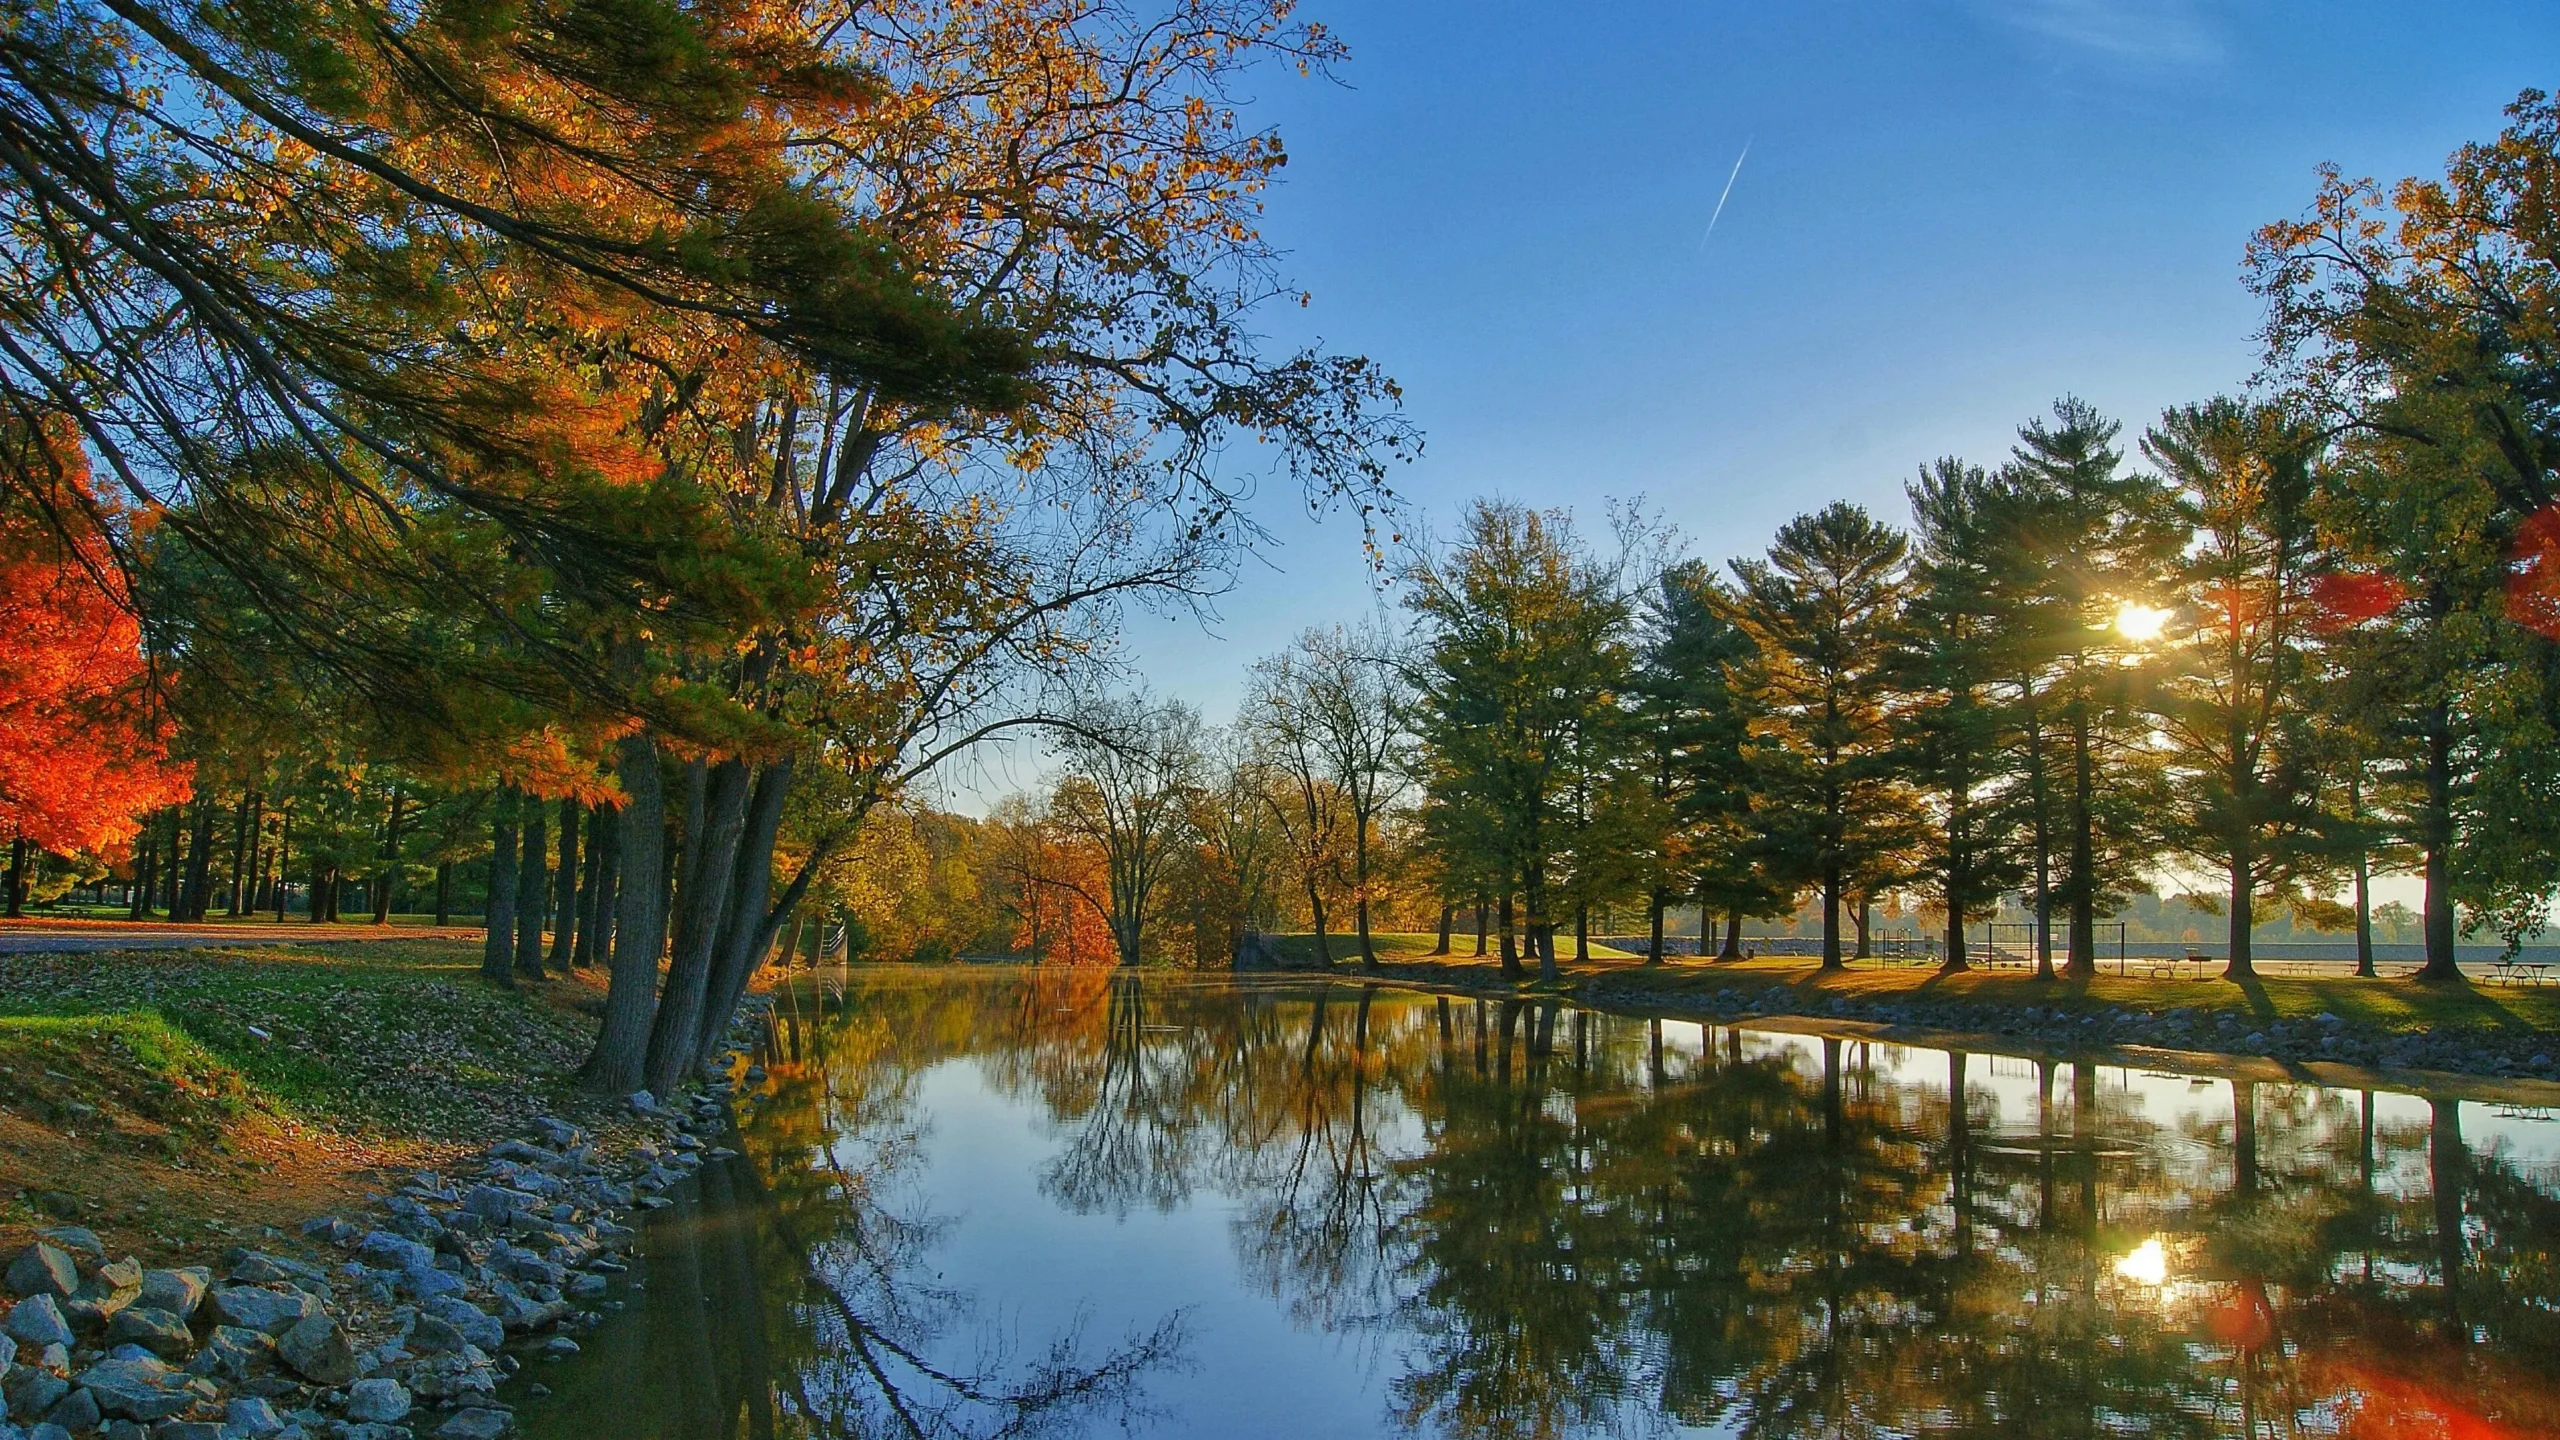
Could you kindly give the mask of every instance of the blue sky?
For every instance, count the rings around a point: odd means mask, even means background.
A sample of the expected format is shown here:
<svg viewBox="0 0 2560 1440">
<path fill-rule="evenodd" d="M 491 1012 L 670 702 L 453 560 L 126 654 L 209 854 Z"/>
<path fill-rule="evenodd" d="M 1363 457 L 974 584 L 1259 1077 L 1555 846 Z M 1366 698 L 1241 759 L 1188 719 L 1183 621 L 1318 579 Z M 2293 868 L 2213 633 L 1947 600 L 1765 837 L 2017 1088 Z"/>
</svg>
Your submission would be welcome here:
<svg viewBox="0 0 2560 1440">
<path fill-rule="evenodd" d="M 1942 453 L 1996 463 L 2020 421 L 2069 391 L 2126 420 L 2129 437 L 2167 405 L 2247 384 L 2260 308 L 2239 280 L 2251 229 L 2306 205 L 2322 161 L 2385 178 L 2438 171 L 2454 145 L 2497 132 L 2503 107 L 2526 85 L 2560 83 L 2560 3 L 2202 3 L 2198 0 L 1730 0 L 1602 5 L 1304 0 L 1353 50 L 1336 83 L 1259 75 L 1246 113 L 1281 130 L 1292 160 L 1268 204 L 1268 229 L 1313 307 L 1269 316 L 1276 343 L 1323 342 L 1375 357 L 1399 378 L 1428 449 L 1396 478 L 1415 515 L 1439 530 L 1480 493 L 1568 507 L 1597 528 L 1607 498 L 1645 496 L 1713 560 L 1754 552 L 1786 518 L 1844 496 L 1900 521 L 1904 479 Z M 1306 625 L 1351 618 L 1375 602 L 1352 522 L 1306 523 L 1276 481 L 1258 511 L 1281 543 L 1246 569 L 1212 621 L 1133 621 L 1128 656 L 1149 685 L 1226 717 L 1248 664 Z M 1711 237 L 1707 223 L 1746 143 L 1750 150 Z"/>
</svg>

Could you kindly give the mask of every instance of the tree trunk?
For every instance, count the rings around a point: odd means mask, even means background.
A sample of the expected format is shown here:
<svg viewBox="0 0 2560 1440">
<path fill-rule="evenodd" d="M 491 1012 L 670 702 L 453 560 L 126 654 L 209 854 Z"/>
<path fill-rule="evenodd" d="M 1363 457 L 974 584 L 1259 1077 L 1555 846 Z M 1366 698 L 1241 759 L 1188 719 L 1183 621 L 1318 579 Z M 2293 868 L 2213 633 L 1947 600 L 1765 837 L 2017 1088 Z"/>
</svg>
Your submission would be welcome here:
<svg viewBox="0 0 2560 1440">
<path fill-rule="evenodd" d="M 2355 974 L 2363 979 L 2377 976 L 2373 947 L 2370 894 L 2370 855 L 2361 828 L 2363 817 L 2362 790 L 2363 764 L 2360 759 L 2350 771 L 2349 784 L 2350 821 L 2359 828 L 2352 866 L 2357 962 Z"/>
<path fill-rule="evenodd" d="M 1438 956 L 1448 956 L 1451 952 L 1455 908 L 1453 904 L 1444 900 L 1438 921 L 1436 945 L 1431 954 Z"/>
<path fill-rule="evenodd" d="M 1528 937 L 1537 954 L 1541 982 L 1554 983 L 1561 979 L 1553 954 L 1552 922 L 1548 912 L 1548 897 L 1544 864 L 1543 860 L 1524 868 L 1522 889 Z"/>
<path fill-rule="evenodd" d="M 2096 976 L 2094 931 L 2096 894 L 2094 831 L 2094 765 L 2086 700 L 2076 701 L 2073 714 L 2072 871 L 2067 962 L 2063 974 L 2073 979 L 2088 979 Z"/>
<path fill-rule="evenodd" d="M 1948 917 L 1946 931 L 1946 955 L 1940 967 L 1940 974 L 1962 973 L 1970 968 L 1967 952 L 1963 913 L 1951 893 L 1948 898 Z"/>
<path fill-rule="evenodd" d="M 2426 810 L 2423 819 L 2424 876 L 2425 880 L 2423 927 L 2426 959 L 2414 978 L 2422 982 L 2461 982 L 2464 978 L 2457 962 L 2455 916 L 2450 884 L 2450 852 L 2453 840 L 2451 744 L 2449 706 L 2441 701 L 2431 710 L 2426 732 L 2427 752 L 2425 768 Z"/>
<path fill-rule="evenodd" d="M 1843 895 L 1843 882 L 1839 866 L 1835 863 L 1827 868 L 1822 880 L 1821 894 L 1823 909 L 1821 971 L 1835 971 L 1845 969 L 1841 943 L 1840 925 Z"/>
<path fill-rule="evenodd" d="M 2252 933 L 2254 927 L 2254 878 L 2249 857 L 2243 854 L 2233 856 L 2228 872 L 2227 959 L 2225 978 L 2237 981 L 2256 978 L 2253 966 Z"/>
<path fill-rule="evenodd" d="M 1727 913 L 1723 936 L 1718 955 L 1719 961 L 1735 961 L 1742 958 L 1740 930 L 1742 915 L 1738 909 Z"/>
<path fill-rule="evenodd" d="M 210 796 L 204 795 L 197 800 L 195 822 L 191 836 L 185 887 L 185 920 L 201 923 L 210 910 L 211 861 L 214 838 L 215 815 Z"/>
<path fill-rule="evenodd" d="M 1575 954 L 1577 961 L 1588 960 L 1589 911 L 1587 906 L 1577 905 L 1574 918 Z"/>
<path fill-rule="evenodd" d="M 492 807 L 492 848 L 484 909 L 485 932 L 482 978 L 501 985 L 512 984 L 512 963 L 519 877 L 516 791 L 510 786 L 499 789 Z"/>
<path fill-rule="evenodd" d="M 23 835 L 17 835 L 11 842 L 9 863 L 6 879 L 5 914 L 10 918 L 23 918 L 29 844 Z"/>
<path fill-rule="evenodd" d="M 1305 888 L 1310 903 L 1314 946 L 1320 967 L 1329 968 L 1333 962 L 1329 952 L 1328 919 L 1319 884 L 1314 869 L 1310 867 L 1305 878 Z M 1117 935 L 1115 926 L 1115 944 Z"/>
<path fill-rule="evenodd" d="M 378 925 L 388 924 L 392 910 L 399 873 L 405 794 L 403 788 L 395 783 L 391 796 L 385 831 L 380 870 L 376 877 L 372 921 Z"/>
<path fill-rule="evenodd" d="M 571 957 L 579 922 L 577 902 L 579 886 L 579 828 L 580 808 L 575 798 L 563 798 L 559 804 L 555 884 L 552 899 L 553 931 L 546 962 L 549 970 L 565 976 L 572 970 Z"/>
<path fill-rule="evenodd" d="M 252 792 L 244 789 L 239 798 L 235 813 L 235 827 L 231 875 L 226 891 L 225 914 L 236 919 L 243 914 L 244 888 L 248 876 L 252 827 Z"/>
<path fill-rule="evenodd" d="M 434 924 L 437 928 L 444 928 L 450 924 L 450 898 L 452 871 L 452 863 L 447 860 L 439 862 L 435 881 Z"/>
<path fill-rule="evenodd" d="M 133 861 L 133 881 L 130 887 L 129 919 L 140 920 L 150 913 L 151 878 L 156 871 L 157 859 L 155 841 L 146 840 Z"/>
<path fill-rule="evenodd" d="M 699 822 L 689 817 L 685 825 L 689 850 L 675 904 L 675 943 L 647 1051 L 646 1082 L 653 1094 L 668 1095 L 680 1088 L 691 1066 L 706 1004 L 713 956 L 734 877 L 749 793 L 748 765 L 732 757 L 710 767 L 701 788 L 704 799 Z M 688 775 L 688 798 L 696 786 Z"/>
<path fill-rule="evenodd" d="M 1489 905 L 1485 897 L 1480 894 L 1476 897 L 1474 908 L 1474 957 L 1483 958 L 1488 952 Z"/>
<path fill-rule="evenodd" d="M 582 1069 L 587 1082 L 606 1093 L 628 1093 L 642 1084 L 654 1006 L 659 957 L 664 945 L 665 913 L 661 907 L 666 815 L 658 752 L 651 737 L 640 733 L 619 741 L 619 780 L 627 798 L 615 824 L 617 865 L 620 876 L 609 955 L 610 975 L 604 1017 L 594 1049 Z"/>
<path fill-rule="evenodd" d="M 714 954 L 706 1006 L 696 1031 L 694 1061 L 706 1058 L 729 1025 L 752 977 L 762 967 L 786 911 L 770 909 L 773 853 L 795 767 L 788 759 L 769 763 L 756 777 L 748 805 L 729 895 Z"/>
<path fill-rule="evenodd" d="M 1525 978 L 1525 971 L 1520 961 L 1516 946 L 1513 898 L 1507 885 L 1499 901 L 1499 953 L 1501 974 L 1507 979 L 1514 980 Z"/>
<path fill-rule="evenodd" d="M 540 801 L 527 795 L 524 799 L 521 839 L 518 852 L 519 876 L 516 891 L 516 919 L 513 967 L 518 979 L 538 981 L 544 978 L 542 948 L 547 896 L 547 858 L 545 852 L 545 823 Z"/>
<path fill-rule="evenodd" d="M 170 919 L 174 922 L 184 920 L 180 888 L 182 841 L 184 833 L 183 804 L 169 807 L 168 838 L 163 855 L 164 870 L 159 891 L 159 902 L 166 907 Z"/>
<path fill-rule="evenodd" d="M 1855 951 L 1853 959 L 1872 959 L 1872 896 L 1862 890 L 1854 914 L 1855 936 Z"/>
<path fill-rule="evenodd" d="M 2460 1101 L 2449 1099 L 2431 1100 L 2429 1171 L 2447 1335 L 2461 1345 L 2470 1342 L 2470 1330 L 2461 1322 L 2461 1282 L 2467 1254 L 2463 1194 L 2469 1161 L 2459 1127 Z"/>
<path fill-rule="evenodd" d="M 1649 893 L 1649 921 L 1650 943 L 1645 963 L 1647 967 L 1658 967 L 1664 963 L 1665 919 L 1669 896 L 1663 887 L 1655 886 Z M 1702 951 L 1705 931 L 1702 923 L 1701 946 Z"/>
<path fill-rule="evenodd" d="M 621 836 L 625 833 L 623 813 L 617 809 L 598 811 L 599 835 L 591 841 L 591 851 L 599 852 L 592 923 L 580 938 L 591 964 L 606 964 L 613 952 L 612 945 L 617 926 L 623 869 Z"/>
<path fill-rule="evenodd" d="M 571 968 L 586 968 L 596 956 L 595 933 L 598 922 L 598 892 L 601 884 L 605 837 L 612 823 L 612 812 L 608 807 L 588 811 L 581 864 L 582 868 L 575 903 L 575 932 L 569 958 Z"/>
<path fill-rule="evenodd" d="M 285 920 L 288 901 L 290 849 L 290 808 L 279 812 L 277 849 L 274 863 L 273 902 L 277 924 Z"/>
</svg>

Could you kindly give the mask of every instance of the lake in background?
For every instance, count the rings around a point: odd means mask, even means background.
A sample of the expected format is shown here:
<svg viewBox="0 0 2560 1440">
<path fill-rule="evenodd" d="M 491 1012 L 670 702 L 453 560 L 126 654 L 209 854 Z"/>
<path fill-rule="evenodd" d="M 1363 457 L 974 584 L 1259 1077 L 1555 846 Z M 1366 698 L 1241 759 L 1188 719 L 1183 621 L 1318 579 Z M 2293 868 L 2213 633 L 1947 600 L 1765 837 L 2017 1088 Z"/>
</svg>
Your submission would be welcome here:
<svg viewBox="0 0 2560 1440">
<path fill-rule="evenodd" d="M 1251 983 L 1081 969 L 864 970 L 785 991 L 738 1131 L 683 1202 L 649 1217 L 626 1305 L 563 1363 L 529 1363 L 512 1398 L 534 1440 L 804 1436 L 2166 1435 L 2517 1436 L 2560 1433 L 2560 1124 L 2529 1108 L 1934 1050 L 1302 978 Z"/>
</svg>

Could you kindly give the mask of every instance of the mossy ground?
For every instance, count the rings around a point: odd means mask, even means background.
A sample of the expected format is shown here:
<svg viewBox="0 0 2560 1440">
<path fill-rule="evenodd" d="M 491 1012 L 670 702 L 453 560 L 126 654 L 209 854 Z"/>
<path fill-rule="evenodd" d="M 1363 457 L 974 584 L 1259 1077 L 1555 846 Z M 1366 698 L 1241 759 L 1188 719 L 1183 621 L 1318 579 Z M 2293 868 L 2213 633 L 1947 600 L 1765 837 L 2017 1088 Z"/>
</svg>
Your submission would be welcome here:
<svg viewBox="0 0 2560 1440">
<path fill-rule="evenodd" d="M 157 1253 L 343 1204 L 406 1169 L 429 1166 L 523 1128 L 533 1114 L 587 1109 L 572 1075 L 589 1042 L 602 977 L 590 974 L 506 991 L 479 980 L 476 940 L 414 941 L 0 956 L 0 1249 L 28 1225 L 76 1219 L 136 1253 Z"/>
</svg>

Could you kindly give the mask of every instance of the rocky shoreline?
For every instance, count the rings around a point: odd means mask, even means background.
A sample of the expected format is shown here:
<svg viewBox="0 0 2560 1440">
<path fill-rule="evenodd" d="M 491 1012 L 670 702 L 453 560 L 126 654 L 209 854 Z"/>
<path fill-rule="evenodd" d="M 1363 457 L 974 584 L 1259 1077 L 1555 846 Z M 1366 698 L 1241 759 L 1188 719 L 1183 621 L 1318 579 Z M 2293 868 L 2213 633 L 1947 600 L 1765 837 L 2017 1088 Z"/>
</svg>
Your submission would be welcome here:
<svg viewBox="0 0 2560 1440">
<path fill-rule="evenodd" d="M 705 1160 L 731 1155 L 715 1142 L 729 1127 L 727 1071 L 716 1068 L 703 1086 L 673 1105 L 642 1092 L 627 1098 L 607 1137 L 546 1116 L 529 1135 L 492 1145 L 468 1174 L 419 1172 L 359 1215 L 322 1215 L 300 1224 L 304 1255 L 239 1246 L 210 1264 L 145 1269 L 133 1259 L 109 1260 L 94 1233 L 71 1225 L 47 1228 L 0 1273 L 10 1304 L 0 1320 L 0 1440 L 498 1440 L 515 1429 L 513 1409 L 497 1392 L 531 1358 L 576 1354 L 579 1335 L 620 1307 L 638 1213 L 666 1206 Z M 750 997 L 732 1031 L 727 1064 L 763 1016 L 761 997 Z"/>
</svg>

